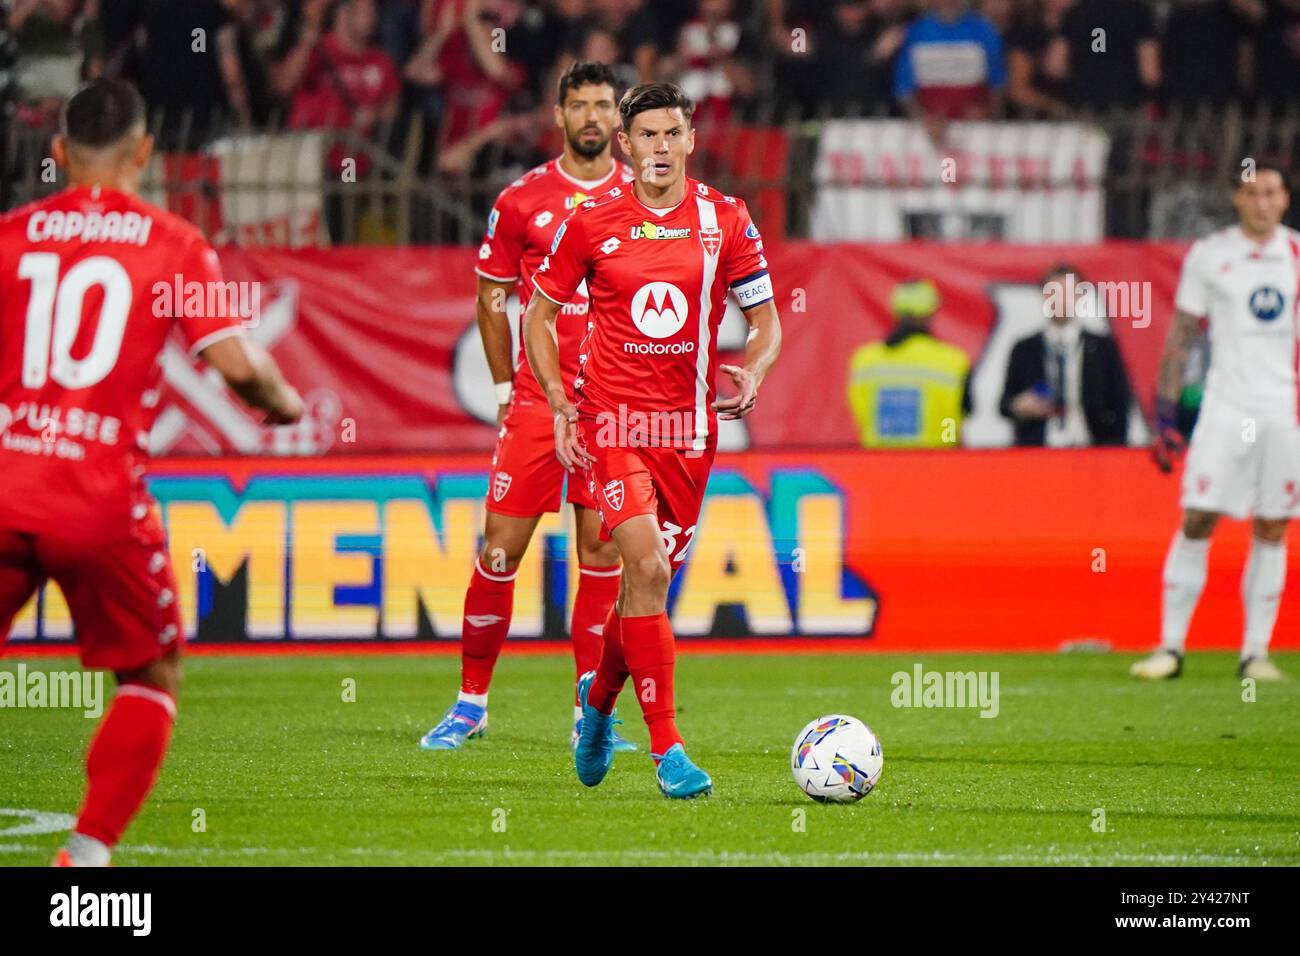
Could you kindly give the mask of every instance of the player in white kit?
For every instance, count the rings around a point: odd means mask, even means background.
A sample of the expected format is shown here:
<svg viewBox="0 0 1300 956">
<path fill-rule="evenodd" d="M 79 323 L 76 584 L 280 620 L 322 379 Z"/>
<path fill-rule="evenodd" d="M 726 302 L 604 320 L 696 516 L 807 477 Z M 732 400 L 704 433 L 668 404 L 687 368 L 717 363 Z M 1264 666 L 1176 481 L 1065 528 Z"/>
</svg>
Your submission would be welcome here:
<svg viewBox="0 0 1300 956">
<path fill-rule="evenodd" d="M 1233 199 L 1239 223 L 1195 242 L 1184 262 L 1176 295 L 1174 324 L 1165 346 L 1157 387 L 1156 459 L 1166 471 L 1184 444 L 1174 422 L 1188 351 L 1199 335 L 1202 319 L 1208 319 L 1211 358 L 1199 418 L 1192 434 L 1182 481 L 1183 522 L 1172 542 L 1164 565 L 1161 645 L 1153 654 L 1134 663 L 1131 674 L 1153 680 L 1180 674 L 1187 630 L 1206 578 L 1210 537 L 1221 514 L 1242 520 L 1253 515 L 1253 538 L 1242 580 L 1245 627 L 1238 676 L 1277 681 L 1286 677 L 1267 657 L 1286 576 L 1285 533 L 1289 517 L 1300 513 L 1300 330 L 1296 297 L 1300 286 L 1300 234 L 1280 224 L 1290 202 L 1288 178 L 1280 168 L 1262 163 L 1236 187 Z"/>
</svg>

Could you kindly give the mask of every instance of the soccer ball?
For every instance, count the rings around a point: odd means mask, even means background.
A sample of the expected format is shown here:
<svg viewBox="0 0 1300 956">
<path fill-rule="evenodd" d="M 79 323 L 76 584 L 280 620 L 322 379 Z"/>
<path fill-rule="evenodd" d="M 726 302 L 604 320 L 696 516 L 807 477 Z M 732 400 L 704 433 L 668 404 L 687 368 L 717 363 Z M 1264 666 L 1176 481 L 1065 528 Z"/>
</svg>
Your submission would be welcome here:
<svg viewBox="0 0 1300 956">
<path fill-rule="evenodd" d="M 883 771 L 883 754 L 878 738 L 868 726 L 851 716 L 834 714 L 813 720 L 797 736 L 791 753 L 791 767 L 796 784 L 811 798 L 820 802 L 854 802 L 866 795 L 875 787 Z"/>
</svg>

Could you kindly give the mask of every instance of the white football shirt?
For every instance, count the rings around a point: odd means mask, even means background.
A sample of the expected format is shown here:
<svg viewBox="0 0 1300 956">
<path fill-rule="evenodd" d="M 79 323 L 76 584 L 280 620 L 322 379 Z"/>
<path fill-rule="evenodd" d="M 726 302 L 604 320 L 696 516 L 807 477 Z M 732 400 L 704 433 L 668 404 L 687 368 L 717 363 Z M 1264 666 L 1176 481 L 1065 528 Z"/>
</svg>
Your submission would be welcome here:
<svg viewBox="0 0 1300 956">
<path fill-rule="evenodd" d="M 1261 244 L 1248 239 L 1237 225 L 1216 232 L 1194 243 L 1184 261 L 1175 301 L 1177 310 L 1208 319 L 1211 358 L 1205 386 L 1203 409 L 1258 419 L 1300 421 L 1300 332 L 1297 328 L 1297 290 L 1300 285 L 1300 233 L 1280 226 L 1269 240 Z"/>
</svg>

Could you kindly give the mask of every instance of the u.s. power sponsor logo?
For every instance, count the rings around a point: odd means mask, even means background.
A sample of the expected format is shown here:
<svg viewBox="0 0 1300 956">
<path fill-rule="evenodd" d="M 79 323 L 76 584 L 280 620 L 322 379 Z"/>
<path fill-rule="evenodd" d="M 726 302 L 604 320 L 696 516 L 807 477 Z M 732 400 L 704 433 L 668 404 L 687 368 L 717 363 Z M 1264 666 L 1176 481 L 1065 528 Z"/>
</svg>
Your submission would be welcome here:
<svg viewBox="0 0 1300 956">
<path fill-rule="evenodd" d="M 690 227 L 668 228 L 644 220 L 641 224 L 630 228 L 630 239 L 668 240 L 689 238 L 691 231 Z"/>
</svg>

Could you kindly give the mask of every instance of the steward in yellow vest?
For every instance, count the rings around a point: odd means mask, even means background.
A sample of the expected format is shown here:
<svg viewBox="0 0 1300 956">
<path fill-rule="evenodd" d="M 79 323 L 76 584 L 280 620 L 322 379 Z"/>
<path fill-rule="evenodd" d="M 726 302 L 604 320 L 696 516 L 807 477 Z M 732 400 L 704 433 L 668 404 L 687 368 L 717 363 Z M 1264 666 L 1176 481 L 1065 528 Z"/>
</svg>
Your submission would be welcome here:
<svg viewBox="0 0 1300 956">
<path fill-rule="evenodd" d="M 848 399 L 863 447 L 959 447 L 970 362 L 963 350 L 936 339 L 929 331 L 930 322 L 941 305 L 937 289 L 931 280 L 913 280 L 898 285 L 891 295 L 890 306 L 898 324 L 887 340 L 861 346 L 852 355 L 849 372 Z"/>
</svg>

